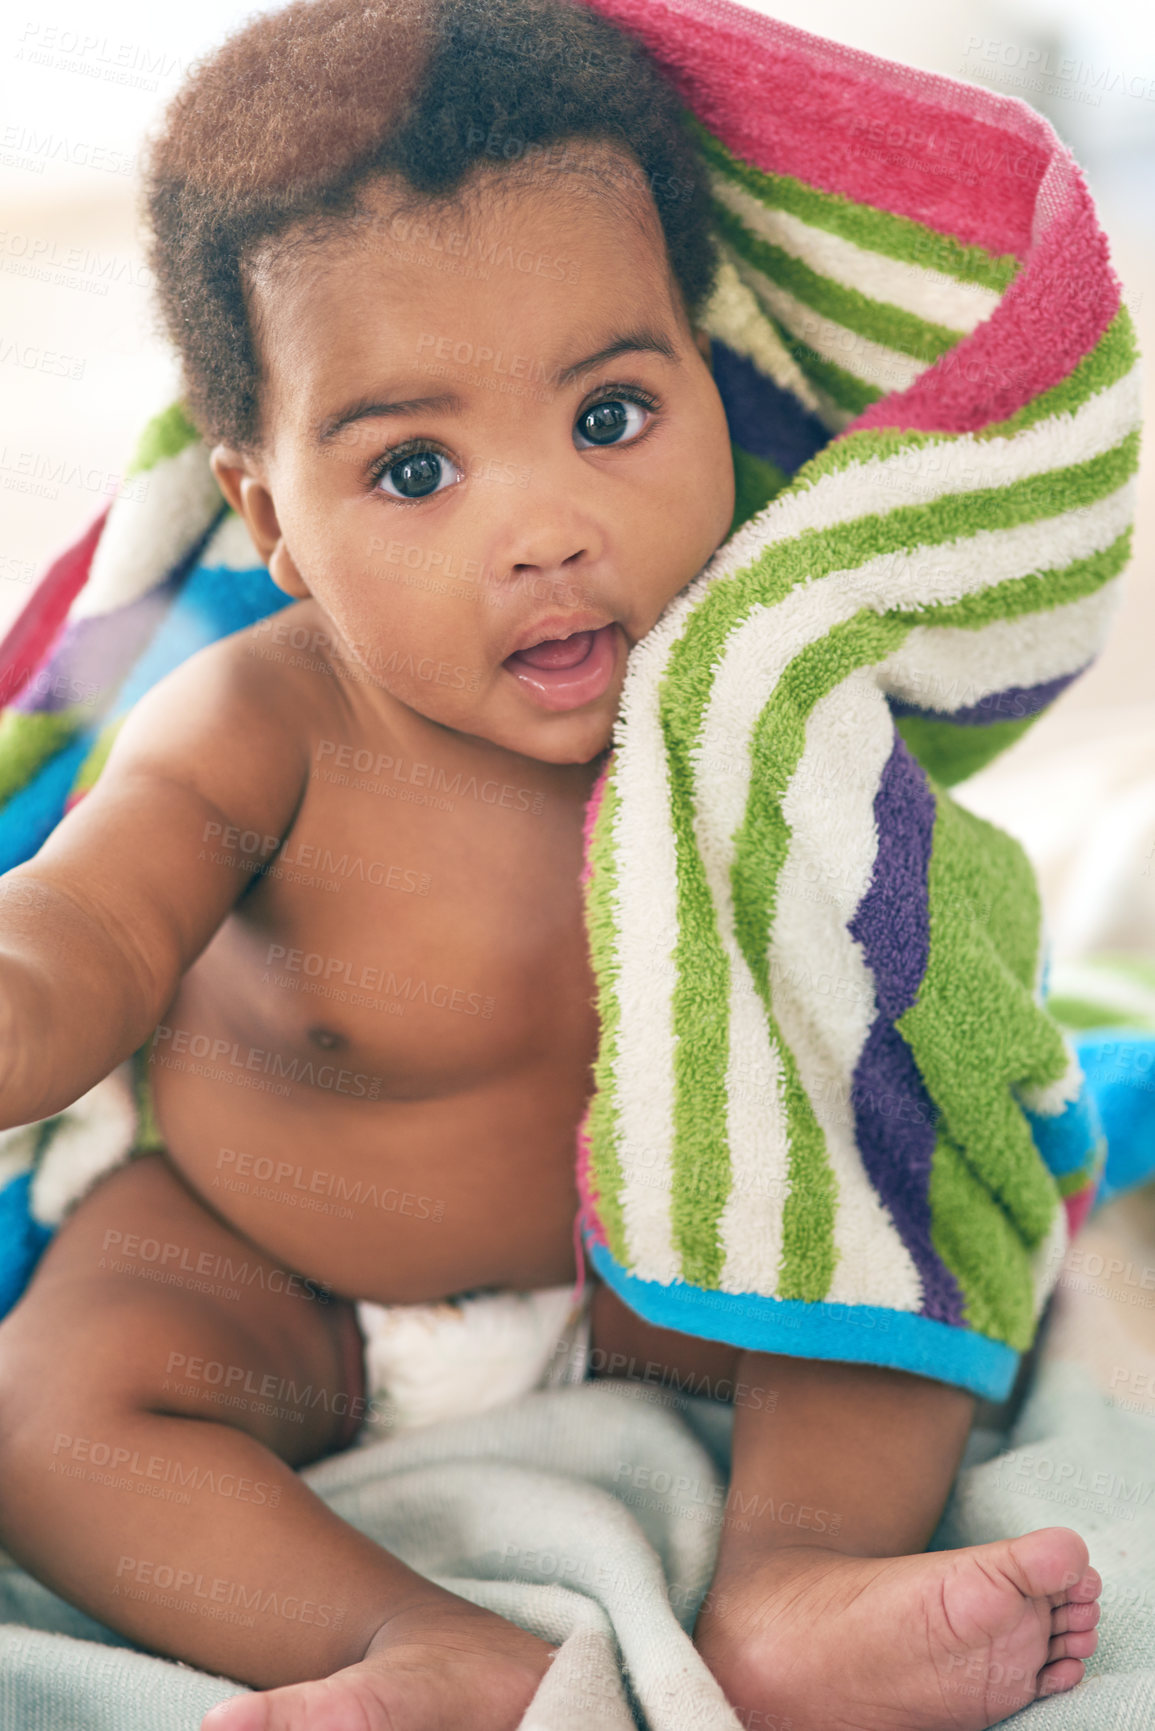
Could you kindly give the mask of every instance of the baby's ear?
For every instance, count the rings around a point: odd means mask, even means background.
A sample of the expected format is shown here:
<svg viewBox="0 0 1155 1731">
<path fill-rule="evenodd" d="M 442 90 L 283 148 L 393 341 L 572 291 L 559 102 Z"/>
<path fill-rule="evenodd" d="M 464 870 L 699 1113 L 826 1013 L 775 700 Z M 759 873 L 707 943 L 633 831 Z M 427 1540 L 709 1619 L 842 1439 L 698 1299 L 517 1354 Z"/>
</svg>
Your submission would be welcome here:
<svg viewBox="0 0 1155 1731">
<path fill-rule="evenodd" d="M 210 467 L 221 491 L 232 508 L 242 516 L 246 516 L 243 499 L 243 481 L 250 471 L 244 457 L 231 446 L 220 442 L 210 452 Z"/>
<path fill-rule="evenodd" d="M 246 524 L 254 544 L 266 563 L 281 534 L 271 493 L 248 459 L 234 448 L 224 444 L 217 444 L 210 453 L 210 467 L 225 498 Z"/>
<path fill-rule="evenodd" d="M 266 482 L 254 473 L 250 462 L 240 453 L 225 444 L 218 444 L 210 454 L 210 466 L 220 488 L 228 502 L 244 521 L 253 544 L 275 583 L 295 598 L 307 598 L 311 592 L 298 571 L 285 544 L 272 495 Z"/>
<path fill-rule="evenodd" d="M 695 326 L 693 332 L 695 344 L 701 352 L 709 370 L 713 375 L 711 338 L 705 330 Z"/>
</svg>

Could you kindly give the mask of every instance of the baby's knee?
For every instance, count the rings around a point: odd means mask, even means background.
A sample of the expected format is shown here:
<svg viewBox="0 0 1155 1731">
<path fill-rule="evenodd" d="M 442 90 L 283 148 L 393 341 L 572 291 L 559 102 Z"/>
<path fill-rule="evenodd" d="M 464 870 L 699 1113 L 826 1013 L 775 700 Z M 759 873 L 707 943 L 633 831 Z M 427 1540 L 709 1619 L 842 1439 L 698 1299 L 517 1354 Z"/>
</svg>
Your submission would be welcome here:
<svg viewBox="0 0 1155 1731">
<path fill-rule="evenodd" d="M 80 1458 L 86 1440 L 94 1443 L 97 1415 L 105 1415 L 105 1421 L 143 1406 L 148 1380 L 142 1373 L 144 1344 L 127 1306 L 113 1302 L 102 1303 L 92 1294 L 79 1313 L 59 1303 L 63 1294 L 53 1293 L 45 1303 L 31 1293 L 0 1324 L 0 1462 L 13 1460 L 13 1451 L 31 1452 L 49 1462 Z"/>
</svg>

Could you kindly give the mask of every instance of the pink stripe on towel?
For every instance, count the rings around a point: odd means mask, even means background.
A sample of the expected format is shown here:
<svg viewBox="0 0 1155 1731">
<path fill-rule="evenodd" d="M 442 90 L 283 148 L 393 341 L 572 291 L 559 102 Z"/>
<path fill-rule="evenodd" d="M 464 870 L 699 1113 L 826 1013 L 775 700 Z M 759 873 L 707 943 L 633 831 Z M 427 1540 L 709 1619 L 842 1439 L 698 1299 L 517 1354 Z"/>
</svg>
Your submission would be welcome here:
<svg viewBox="0 0 1155 1731">
<path fill-rule="evenodd" d="M 874 403 L 842 433 L 881 427 L 962 433 L 1005 419 L 1068 376 L 1101 337 L 1120 307 L 1121 289 L 1109 262 L 1107 241 L 1098 226 L 1089 194 L 1078 168 L 1067 159 L 1072 192 L 1030 252 L 1027 263 L 989 319 L 921 375 L 908 389 Z"/>
<path fill-rule="evenodd" d="M 645 43 L 684 101 L 732 152 L 765 171 L 794 176 L 807 184 L 918 221 L 994 253 L 1022 256 L 1029 244 L 1038 188 L 1059 141 L 1048 123 L 1021 101 L 929 73 L 920 75 L 923 92 L 911 93 L 911 70 L 780 23 L 726 0 L 669 0 L 659 8 L 649 0 L 586 0 Z"/>
<path fill-rule="evenodd" d="M 44 660 L 64 625 L 73 600 L 87 581 L 93 556 L 111 506 L 111 500 L 93 520 L 78 539 L 56 558 L 39 580 L 32 595 L 0 644 L 0 704 L 12 703 Z"/>
<path fill-rule="evenodd" d="M 593 832 L 613 757 L 612 751 L 595 782 L 588 797 L 583 820 L 583 867 L 578 880 L 583 889 L 590 879 L 592 868 L 590 861 L 590 854 Z"/>
</svg>

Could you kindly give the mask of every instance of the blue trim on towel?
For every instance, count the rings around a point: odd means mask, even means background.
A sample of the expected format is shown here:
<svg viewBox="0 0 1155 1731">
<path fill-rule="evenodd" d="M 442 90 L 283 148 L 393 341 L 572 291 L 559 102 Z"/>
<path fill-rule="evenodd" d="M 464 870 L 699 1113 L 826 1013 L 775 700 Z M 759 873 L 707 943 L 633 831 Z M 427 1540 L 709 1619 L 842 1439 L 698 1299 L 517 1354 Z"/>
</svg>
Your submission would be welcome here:
<svg viewBox="0 0 1155 1731">
<path fill-rule="evenodd" d="M 1019 1102 L 1029 1125 L 1036 1146 L 1051 1173 L 1058 1178 L 1077 1171 L 1089 1164 L 1102 1137 L 1102 1128 L 1093 1093 L 1084 1084 L 1075 1100 L 1067 1104 L 1062 1112 L 1050 1115 L 1034 1112 Z"/>
<path fill-rule="evenodd" d="M 81 765 L 91 751 L 95 736 L 93 729 L 88 729 L 47 760 L 29 782 L 13 794 L 0 811 L 0 872 L 6 872 L 35 855 L 63 817 L 63 806 Z"/>
<path fill-rule="evenodd" d="M 1096 1197 L 1096 1209 L 1118 1194 L 1142 1184 L 1155 1175 L 1155 1034 L 1149 1030 L 1114 1027 L 1073 1036 L 1072 1040 L 1090 1095 L 1094 1099 L 1107 1141 L 1107 1160 Z"/>
<path fill-rule="evenodd" d="M 586 1233 L 586 1248 L 595 1271 L 634 1312 L 653 1325 L 749 1349 L 803 1358 L 877 1364 L 961 1386 L 992 1402 L 1004 1400 L 1013 1386 L 1021 1355 L 1009 1346 L 967 1330 L 913 1313 L 868 1306 L 781 1300 L 761 1294 L 731 1294 L 678 1281 L 663 1283 L 642 1279 L 625 1271 L 608 1250 Z"/>
<path fill-rule="evenodd" d="M 31 1214 L 30 1191 L 34 1173 L 29 1169 L 20 1173 L 0 1190 L 0 1317 L 6 1315 L 22 1296 L 40 1257 L 55 1229 L 42 1224 Z"/>
</svg>

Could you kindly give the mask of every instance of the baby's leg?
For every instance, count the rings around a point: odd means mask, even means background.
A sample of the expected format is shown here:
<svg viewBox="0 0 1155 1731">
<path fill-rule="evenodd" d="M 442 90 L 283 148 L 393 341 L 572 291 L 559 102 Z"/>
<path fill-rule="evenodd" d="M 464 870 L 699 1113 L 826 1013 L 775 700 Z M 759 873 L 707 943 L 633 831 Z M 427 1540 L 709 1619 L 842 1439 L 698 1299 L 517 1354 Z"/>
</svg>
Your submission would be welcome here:
<svg viewBox="0 0 1155 1731">
<path fill-rule="evenodd" d="M 851 1724 L 858 1731 L 982 1731 L 1038 1696 L 1073 1688 L 1095 1646 L 1100 1580 L 1078 1535 L 1061 1526 L 962 1550 L 925 1554 L 956 1475 L 972 1418 L 973 1398 L 955 1387 L 884 1368 L 748 1352 L 649 1327 L 604 1289 L 595 1293 L 592 1336 L 596 1362 L 634 1361 L 619 1373 L 669 1386 L 694 1387 L 693 1372 L 734 1403 L 733 1458 L 714 1579 L 693 1631 L 697 1646 L 746 1723 L 769 1730 L 822 1731 Z"/>
<path fill-rule="evenodd" d="M 532 1635 L 434 1585 L 335 1515 L 293 1470 L 342 1445 L 350 1400 L 360 1399 L 360 1341 L 351 1305 L 314 1296 L 202 1206 L 162 1156 L 153 1155 L 116 1170 L 78 1205 L 46 1250 L 25 1295 L 0 1326 L 0 1544 L 54 1591 L 145 1648 L 277 1694 L 238 1698 L 207 1716 L 213 1731 L 300 1731 L 315 1721 L 329 1731 L 440 1731 L 463 1718 L 490 1731 L 513 1731 L 553 1653 Z M 177 1284 L 140 1277 L 185 1268 Z M 137 1255 L 116 1254 L 137 1239 Z"/>
</svg>

